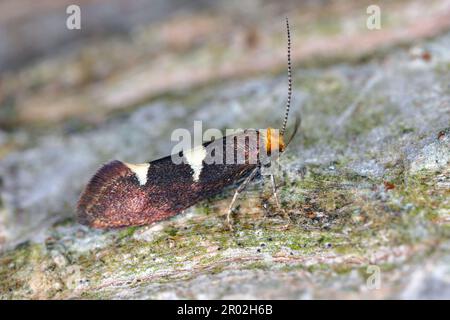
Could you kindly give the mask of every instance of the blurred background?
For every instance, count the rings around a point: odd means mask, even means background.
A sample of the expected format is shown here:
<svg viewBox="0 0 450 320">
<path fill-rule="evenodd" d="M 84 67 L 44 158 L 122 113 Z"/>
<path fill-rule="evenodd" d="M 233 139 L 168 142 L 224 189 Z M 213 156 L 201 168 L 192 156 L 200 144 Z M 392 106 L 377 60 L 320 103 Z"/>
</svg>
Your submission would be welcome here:
<svg viewBox="0 0 450 320">
<path fill-rule="evenodd" d="M 161 95 L 178 93 L 207 84 L 232 78 L 247 77 L 253 74 L 283 70 L 286 56 L 284 17 L 289 16 L 293 25 L 294 63 L 318 65 L 344 57 L 348 59 L 363 59 L 367 54 L 383 50 L 392 45 L 406 44 L 416 39 L 433 36 L 446 30 L 450 24 L 448 1 L 377 1 L 382 8 L 383 29 L 373 31 L 366 28 L 366 10 L 371 1 L 342 1 L 320 0 L 281 1 L 260 0 L 238 1 L 139 0 L 121 1 L 88 0 L 75 1 L 16 1 L 2 0 L 0 7 L 0 130 L 9 131 L 18 128 L 54 129 L 62 126 L 67 130 L 76 130 L 77 126 L 98 124 L 112 113 L 132 107 Z M 81 30 L 66 29 L 66 7 L 75 3 L 81 7 Z M 0 155 L 5 153 L 5 146 L 1 145 Z"/>
</svg>

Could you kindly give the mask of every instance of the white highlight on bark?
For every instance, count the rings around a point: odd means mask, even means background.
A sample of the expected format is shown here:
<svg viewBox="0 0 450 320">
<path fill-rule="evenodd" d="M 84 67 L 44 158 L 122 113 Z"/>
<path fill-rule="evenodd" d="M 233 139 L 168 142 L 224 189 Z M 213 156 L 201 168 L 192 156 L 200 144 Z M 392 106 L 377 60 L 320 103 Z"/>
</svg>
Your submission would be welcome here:
<svg viewBox="0 0 450 320">
<path fill-rule="evenodd" d="M 147 175 L 150 164 L 148 163 L 136 164 L 132 164 L 124 162 L 125 165 L 134 173 L 138 180 L 141 186 L 146 184 L 147 182 Z"/>
<path fill-rule="evenodd" d="M 203 166 L 203 160 L 206 158 L 207 154 L 206 148 L 202 145 L 200 145 L 184 152 L 184 156 L 187 162 L 191 167 L 194 172 L 193 175 L 193 179 L 195 182 L 199 181 L 200 176 Z"/>
</svg>

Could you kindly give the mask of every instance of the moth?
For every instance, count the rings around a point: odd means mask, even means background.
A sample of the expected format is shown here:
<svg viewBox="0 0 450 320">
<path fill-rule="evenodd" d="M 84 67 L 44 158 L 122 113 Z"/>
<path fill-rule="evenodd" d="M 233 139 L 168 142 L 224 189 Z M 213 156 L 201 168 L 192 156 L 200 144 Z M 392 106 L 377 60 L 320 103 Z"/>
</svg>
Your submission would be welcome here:
<svg viewBox="0 0 450 320">
<path fill-rule="evenodd" d="M 87 185 L 78 202 L 77 213 L 79 222 L 95 228 L 114 228 L 149 224 L 170 218 L 202 200 L 209 198 L 221 192 L 227 187 L 243 180 L 235 192 L 227 212 L 227 224 L 232 230 L 231 215 L 235 203 L 239 195 L 263 167 L 271 164 L 285 149 L 296 133 L 300 122 L 298 117 L 292 135 L 285 141 L 285 134 L 291 102 L 292 90 L 291 62 L 290 53 L 291 45 L 289 23 L 286 18 L 287 38 L 288 81 L 288 94 L 284 119 L 280 131 L 270 128 L 259 130 L 250 129 L 207 142 L 192 149 L 179 152 L 176 156 L 184 161 L 178 162 L 174 161 L 174 154 L 147 163 L 135 164 L 114 160 L 100 168 Z M 281 209 L 276 190 L 276 182 L 273 173 L 270 178 L 277 206 Z M 223 162 L 216 161 L 219 155 Z"/>
</svg>

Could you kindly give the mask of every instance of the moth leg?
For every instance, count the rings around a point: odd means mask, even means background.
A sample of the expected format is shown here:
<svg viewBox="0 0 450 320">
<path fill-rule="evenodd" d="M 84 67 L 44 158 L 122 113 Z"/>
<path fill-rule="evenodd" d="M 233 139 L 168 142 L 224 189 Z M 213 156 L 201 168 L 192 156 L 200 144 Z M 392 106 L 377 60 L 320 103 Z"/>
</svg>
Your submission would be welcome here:
<svg viewBox="0 0 450 320">
<path fill-rule="evenodd" d="M 276 204 L 279 210 L 282 210 L 279 200 L 277 192 L 276 182 L 275 180 L 275 176 L 272 174 L 271 173 L 270 177 L 272 188 L 272 192 L 275 199 Z"/>
<path fill-rule="evenodd" d="M 271 180 L 273 196 L 274 196 L 276 204 L 279 210 L 283 213 L 283 217 L 288 220 L 288 224 L 290 224 L 291 221 L 289 216 L 287 212 L 281 207 L 280 202 L 278 197 L 277 188 L 276 184 L 275 177 L 272 173 L 270 176 L 270 180 Z"/>
<path fill-rule="evenodd" d="M 258 171 L 259 168 L 257 166 L 250 174 L 238 188 L 234 194 L 234 195 L 228 209 L 226 220 L 227 220 L 227 225 L 231 232 L 233 230 L 231 218 L 231 214 L 235 203 L 239 195 L 246 187 L 251 181 L 255 176 Z"/>
</svg>

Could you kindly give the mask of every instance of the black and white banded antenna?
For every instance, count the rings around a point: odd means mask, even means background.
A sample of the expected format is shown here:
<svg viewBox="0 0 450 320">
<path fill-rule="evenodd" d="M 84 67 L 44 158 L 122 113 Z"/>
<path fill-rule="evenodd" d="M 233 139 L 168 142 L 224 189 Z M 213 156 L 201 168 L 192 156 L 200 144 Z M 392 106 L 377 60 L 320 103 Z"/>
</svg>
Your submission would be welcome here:
<svg viewBox="0 0 450 320">
<path fill-rule="evenodd" d="M 291 56 L 291 45 L 290 30 L 288 18 L 287 16 L 286 18 L 287 41 L 287 49 L 288 71 L 288 95 L 286 105 L 285 117 L 284 118 L 282 127 L 281 132 L 281 136 L 283 136 L 285 132 L 286 128 L 290 109 L 292 93 L 292 87 Z"/>
</svg>

